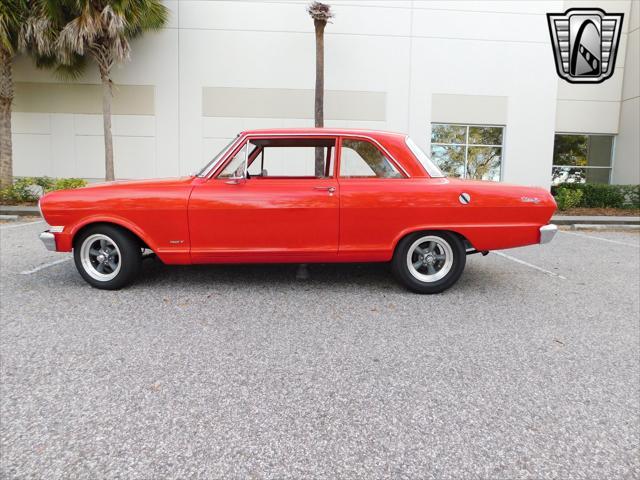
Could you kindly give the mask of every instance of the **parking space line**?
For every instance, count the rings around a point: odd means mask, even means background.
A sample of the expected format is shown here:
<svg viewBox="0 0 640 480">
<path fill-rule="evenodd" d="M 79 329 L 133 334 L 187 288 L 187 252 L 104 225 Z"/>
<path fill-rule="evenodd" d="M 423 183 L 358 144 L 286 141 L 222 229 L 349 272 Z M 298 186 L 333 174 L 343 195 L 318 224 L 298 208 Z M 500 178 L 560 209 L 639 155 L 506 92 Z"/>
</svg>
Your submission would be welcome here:
<svg viewBox="0 0 640 480">
<path fill-rule="evenodd" d="M 619 241 L 596 236 L 578 233 L 575 232 L 561 231 L 561 233 L 569 234 L 590 239 L 594 239 L 615 244 L 640 248 L 640 244 L 635 244 L 624 242 Z"/>
<path fill-rule="evenodd" d="M 10 229 L 15 228 L 41 223 L 45 223 L 43 219 L 38 221 L 29 222 L 25 223 L 21 223 L 14 225 L 12 225 L 0 226 L 0 230 Z"/>
<path fill-rule="evenodd" d="M 25 275 L 29 275 L 50 267 L 67 261 L 72 260 L 71 256 L 70 258 L 66 258 L 60 259 L 55 261 L 40 265 L 39 266 L 32 269 L 20 272 L 20 274 Z"/>
<path fill-rule="evenodd" d="M 565 280 L 568 279 L 567 278 L 554 272 L 545 269 L 514 257 L 498 251 L 493 251 L 493 253 L 502 257 L 536 270 L 537 270 L 546 274 L 552 276 Z"/>
</svg>

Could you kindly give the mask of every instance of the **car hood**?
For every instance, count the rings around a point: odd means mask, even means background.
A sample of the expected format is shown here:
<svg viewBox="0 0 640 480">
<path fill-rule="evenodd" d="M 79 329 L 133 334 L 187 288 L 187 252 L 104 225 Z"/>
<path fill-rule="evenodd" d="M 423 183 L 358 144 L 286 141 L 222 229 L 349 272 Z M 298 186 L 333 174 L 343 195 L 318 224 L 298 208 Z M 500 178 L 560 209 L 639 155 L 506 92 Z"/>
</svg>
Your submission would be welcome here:
<svg viewBox="0 0 640 480">
<path fill-rule="evenodd" d="M 141 180 L 120 180 L 96 183 L 81 188 L 84 189 L 98 189 L 113 188 L 117 189 L 120 187 L 137 187 L 141 188 L 156 187 L 167 187 L 188 184 L 193 180 L 194 176 L 185 176 L 181 177 L 177 177 L 153 179 Z"/>
<path fill-rule="evenodd" d="M 137 209 L 144 205 L 143 200 L 158 202 L 168 198 L 180 198 L 186 203 L 194 176 L 182 177 L 145 180 L 117 181 L 94 184 L 85 187 L 74 189 L 52 191 L 42 196 L 39 202 L 41 210 L 48 221 L 47 215 L 61 214 L 69 209 L 84 210 L 104 210 L 120 208 L 131 209 Z"/>
</svg>

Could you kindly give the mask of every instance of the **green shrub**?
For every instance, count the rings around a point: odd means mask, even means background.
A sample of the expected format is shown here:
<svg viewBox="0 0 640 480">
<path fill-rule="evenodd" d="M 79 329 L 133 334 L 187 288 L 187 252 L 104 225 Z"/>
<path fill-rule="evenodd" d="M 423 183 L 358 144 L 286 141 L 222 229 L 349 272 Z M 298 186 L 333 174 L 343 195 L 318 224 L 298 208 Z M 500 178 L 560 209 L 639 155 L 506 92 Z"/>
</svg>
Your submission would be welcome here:
<svg viewBox="0 0 640 480">
<path fill-rule="evenodd" d="M 622 208 L 624 201 L 624 196 L 621 192 L 618 186 L 602 184 L 585 184 L 583 190 L 583 202 L 585 207 L 590 208 Z"/>
<path fill-rule="evenodd" d="M 85 180 L 78 178 L 60 178 L 54 180 L 53 184 L 50 190 L 74 189 L 83 187 L 87 185 L 87 183 Z"/>
<path fill-rule="evenodd" d="M 23 177 L 15 180 L 12 186 L 4 189 L 0 190 L 0 202 L 12 204 L 15 203 L 35 203 L 42 194 L 55 190 L 70 189 L 86 186 L 86 181 L 78 178 L 65 178 L 55 179 L 48 177 Z"/>
<path fill-rule="evenodd" d="M 41 188 L 43 192 L 47 192 L 55 189 L 54 185 L 57 180 L 50 177 L 30 177 L 29 179 L 32 183 L 32 184 L 37 186 Z"/>
<path fill-rule="evenodd" d="M 559 195 L 561 191 L 581 192 L 582 196 L 581 201 L 578 207 L 593 208 L 640 208 L 640 185 L 619 185 L 597 184 L 584 184 L 569 183 L 552 186 L 551 192 L 560 206 Z"/>
<path fill-rule="evenodd" d="M 563 188 L 559 188 L 557 191 L 556 200 L 559 210 L 564 211 L 573 208 L 579 207 L 581 204 L 583 196 L 583 191 L 579 189 Z"/>
<path fill-rule="evenodd" d="M 34 187 L 33 179 L 27 177 L 23 178 L 20 178 L 15 181 L 13 185 L 2 190 L 0 194 L 2 201 L 8 203 L 15 203 L 34 202 L 38 199 L 37 191 Z"/>
<path fill-rule="evenodd" d="M 640 185 L 618 185 L 619 189 L 624 197 L 624 201 L 623 208 L 633 208 L 637 209 L 640 208 Z"/>
</svg>

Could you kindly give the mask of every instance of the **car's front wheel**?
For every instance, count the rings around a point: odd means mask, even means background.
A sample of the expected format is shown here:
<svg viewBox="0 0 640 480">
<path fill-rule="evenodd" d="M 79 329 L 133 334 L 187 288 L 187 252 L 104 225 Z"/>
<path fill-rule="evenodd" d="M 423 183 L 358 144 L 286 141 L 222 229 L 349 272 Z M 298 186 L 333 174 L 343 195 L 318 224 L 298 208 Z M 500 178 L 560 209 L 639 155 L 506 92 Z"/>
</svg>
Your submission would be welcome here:
<svg viewBox="0 0 640 480">
<path fill-rule="evenodd" d="M 392 268 L 397 278 L 409 289 L 415 292 L 428 294 L 439 293 L 449 288 L 458 280 L 464 269 L 466 261 L 466 251 L 463 241 L 455 234 L 448 232 L 432 231 L 434 232 L 419 232 L 406 236 L 397 245 L 392 262 Z"/>
<path fill-rule="evenodd" d="M 121 288 L 133 281 L 140 269 L 142 257 L 140 244 L 134 236 L 128 232 L 111 225 L 96 225 L 88 228 L 75 239 L 74 246 L 74 259 L 76 267 L 84 280 L 94 287 L 102 289 L 113 290 Z"/>
</svg>

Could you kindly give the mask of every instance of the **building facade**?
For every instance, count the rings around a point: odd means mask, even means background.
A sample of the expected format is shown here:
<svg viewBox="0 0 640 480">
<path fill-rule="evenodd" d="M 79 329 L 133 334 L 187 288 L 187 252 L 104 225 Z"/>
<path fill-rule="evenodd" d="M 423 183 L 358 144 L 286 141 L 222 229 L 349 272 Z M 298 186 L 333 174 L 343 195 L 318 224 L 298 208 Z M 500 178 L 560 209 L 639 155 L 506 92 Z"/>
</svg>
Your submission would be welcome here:
<svg viewBox="0 0 640 480">
<path fill-rule="evenodd" d="M 457 175 L 548 187 L 554 182 L 582 181 L 629 184 L 640 183 L 639 0 L 587 1 L 382 1 L 330 0 L 336 18 L 325 30 L 325 125 L 329 127 L 369 128 L 406 132 L 446 170 Z M 242 129 L 312 126 L 315 70 L 315 40 L 305 1 L 226 1 L 182 0 L 165 2 L 171 14 L 167 27 L 134 42 L 131 62 L 114 70 L 113 128 L 116 178 L 141 178 L 183 175 L 195 172 Z M 13 118 L 14 174 L 20 176 L 82 177 L 94 181 L 104 177 L 101 94 L 97 72 L 92 69 L 74 83 L 62 82 L 49 72 L 36 69 L 28 58 L 19 57 L 15 67 L 16 95 Z M 611 79 L 596 85 L 575 85 L 560 79 L 556 73 L 545 13 L 562 12 L 571 7 L 600 7 L 611 13 L 625 13 L 615 71 Z"/>
</svg>

